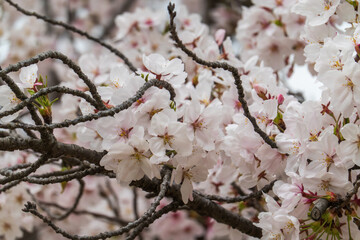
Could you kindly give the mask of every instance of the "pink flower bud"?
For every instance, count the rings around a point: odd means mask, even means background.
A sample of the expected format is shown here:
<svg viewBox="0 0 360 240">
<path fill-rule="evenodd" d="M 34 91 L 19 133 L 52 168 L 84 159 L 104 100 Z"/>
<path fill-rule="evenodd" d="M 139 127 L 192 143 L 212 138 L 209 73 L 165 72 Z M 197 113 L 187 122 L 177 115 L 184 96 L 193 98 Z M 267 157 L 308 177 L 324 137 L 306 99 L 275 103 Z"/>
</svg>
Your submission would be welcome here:
<svg viewBox="0 0 360 240">
<path fill-rule="evenodd" d="M 225 37 L 226 31 L 223 29 L 218 29 L 215 34 L 215 38 L 216 42 L 218 45 L 219 47 L 222 44 Z"/>
<path fill-rule="evenodd" d="M 253 84 L 252 88 L 253 86 L 253 88 L 256 92 L 258 94 L 262 93 L 263 94 L 267 92 L 265 88 L 257 84 Z"/>
<path fill-rule="evenodd" d="M 281 94 L 279 94 L 277 98 L 278 100 L 278 104 L 281 105 L 284 101 L 284 96 Z"/>
<path fill-rule="evenodd" d="M 360 44 L 356 44 L 355 46 L 355 50 L 358 55 L 360 55 Z"/>
</svg>

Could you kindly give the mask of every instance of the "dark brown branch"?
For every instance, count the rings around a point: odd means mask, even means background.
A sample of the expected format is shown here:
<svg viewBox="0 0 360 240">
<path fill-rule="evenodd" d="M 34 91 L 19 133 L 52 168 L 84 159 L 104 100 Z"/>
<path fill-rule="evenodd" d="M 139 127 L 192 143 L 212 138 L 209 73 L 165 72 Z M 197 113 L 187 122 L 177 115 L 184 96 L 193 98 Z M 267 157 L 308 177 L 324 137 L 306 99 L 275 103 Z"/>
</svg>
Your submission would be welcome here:
<svg viewBox="0 0 360 240">
<path fill-rule="evenodd" d="M 138 207 L 137 199 L 138 200 L 137 188 L 133 187 L 132 189 L 133 195 L 133 208 L 134 214 L 136 219 L 139 218 Z"/>
<path fill-rule="evenodd" d="M 0 128 L 9 129 L 14 129 L 19 128 L 31 130 L 37 130 L 61 128 L 67 127 L 78 124 L 82 122 L 86 122 L 108 116 L 112 116 L 121 111 L 130 108 L 132 104 L 142 97 L 146 90 L 153 86 L 160 88 L 164 88 L 169 91 L 171 100 L 175 99 L 175 92 L 172 86 L 168 82 L 156 79 L 152 79 L 145 83 L 137 92 L 134 96 L 130 98 L 126 101 L 121 104 L 109 109 L 100 111 L 98 113 L 90 114 L 85 116 L 81 116 L 73 120 L 66 120 L 60 123 L 46 124 L 40 126 L 28 124 L 10 123 L 4 124 L 0 124 Z"/>
<path fill-rule="evenodd" d="M 264 193 L 266 193 L 273 189 L 272 188 L 276 180 L 275 180 L 270 183 L 271 184 L 266 185 L 259 191 L 254 192 L 248 195 L 235 197 L 223 197 L 216 195 L 209 195 L 198 192 L 197 193 L 205 198 L 210 199 L 208 200 L 213 200 L 221 202 L 232 203 L 234 203 L 260 197 Z"/>
<path fill-rule="evenodd" d="M 85 160 L 91 163 L 98 165 L 102 157 L 107 153 L 106 151 L 102 152 L 98 152 L 93 150 L 87 149 L 74 144 L 65 144 L 60 142 L 56 142 L 52 149 L 51 156 L 48 157 L 54 158 L 62 156 L 67 156 L 76 158 L 80 160 Z M 0 138 L 0 150 L 6 151 L 23 150 L 31 149 L 36 152 L 45 154 L 49 152 L 50 149 L 46 140 L 34 139 L 26 139 L 10 137 L 6 137 L 4 138 Z"/>
<path fill-rule="evenodd" d="M 210 217 L 216 220 L 217 222 L 225 224 L 231 227 L 251 236 L 261 238 L 262 234 L 262 229 L 256 226 L 249 220 L 242 217 L 237 214 L 230 211 L 226 209 L 212 201 L 203 197 L 195 192 L 193 194 L 193 201 L 188 202 L 186 206 L 195 211 L 201 215 Z M 130 185 L 135 186 L 144 190 L 148 192 L 158 192 L 159 179 L 155 179 L 151 180 L 145 177 L 142 179 L 137 181 L 133 181 Z M 180 186 L 176 185 L 172 185 L 167 192 L 166 197 L 172 197 L 175 201 L 182 202 L 180 190 Z"/>
</svg>

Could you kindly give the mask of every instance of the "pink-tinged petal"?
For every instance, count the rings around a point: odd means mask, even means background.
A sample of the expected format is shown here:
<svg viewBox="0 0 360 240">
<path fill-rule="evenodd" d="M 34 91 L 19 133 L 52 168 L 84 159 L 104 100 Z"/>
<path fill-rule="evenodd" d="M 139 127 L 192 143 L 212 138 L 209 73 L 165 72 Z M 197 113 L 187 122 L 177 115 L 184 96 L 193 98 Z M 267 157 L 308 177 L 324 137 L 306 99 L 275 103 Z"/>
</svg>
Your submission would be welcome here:
<svg viewBox="0 0 360 240">
<path fill-rule="evenodd" d="M 154 177 L 153 176 L 152 170 L 152 166 L 150 162 L 147 158 L 143 157 L 139 162 L 141 168 L 146 175 L 150 178 Z"/>
<path fill-rule="evenodd" d="M 270 196 L 269 195 L 264 193 L 265 198 L 269 212 L 276 212 L 280 207 L 278 203 Z"/>
<path fill-rule="evenodd" d="M 345 162 L 350 160 L 354 161 L 354 159 L 356 155 L 359 150 L 356 143 L 354 144 L 353 142 L 347 141 L 342 141 L 337 149 L 337 153 L 341 160 L 341 162 Z"/>
<path fill-rule="evenodd" d="M 186 108 L 184 118 L 184 122 L 190 123 L 191 124 L 193 123 L 199 118 L 202 111 L 201 106 L 199 101 L 197 101 L 193 100 Z"/>
<path fill-rule="evenodd" d="M 151 165 L 152 169 L 153 178 L 154 177 L 160 179 L 161 179 L 161 176 L 159 167 L 156 165 Z"/>
<path fill-rule="evenodd" d="M 155 74 L 157 74 L 161 75 L 163 72 L 166 66 L 166 60 L 162 55 L 158 54 L 151 54 L 148 56 L 143 55 L 143 63 L 144 65 L 147 69 Z"/>
<path fill-rule="evenodd" d="M 166 73 L 170 73 L 174 75 L 177 75 L 183 72 L 184 70 L 184 65 L 180 59 L 179 58 L 175 58 L 170 61 L 169 62 L 166 68 Z"/>
<path fill-rule="evenodd" d="M 154 136 L 163 135 L 166 133 L 166 129 L 169 124 L 169 118 L 166 113 L 160 112 L 158 114 L 154 115 L 151 121 L 151 125 L 148 131 L 149 133 L 150 134 Z"/>
<path fill-rule="evenodd" d="M 192 179 L 193 182 L 201 182 L 206 180 L 208 176 L 208 171 L 204 165 L 200 166 L 193 167 L 190 171 L 191 171 Z"/>
<path fill-rule="evenodd" d="M 148 140 L 149 142 L 150 149 L 153 154 L 159 157 L 164 156 L 165 154 L 165 150 L 164 140 L 162 138 L 156 137 L 154 137 Z"/>
<path fill-rule="evenodd" d="M 153 155 L 152 157 L 151 155 L 150 162 L 153 164 L 159 164 L 166 163 L 169 159 L 169 157 L 165 155 L 163 156 L 159 156 Z"/>
<path fill-rule="evenodd" d="M 271 99 L 263 102 L 263 110 L 269 119 L 275 119 L 277 115 L 277 111 L 278 103 L 276 99 Z"/>
<path fill-rule="evenodd" d="M 173 143 L 171 146 L 176 152 L 182 156 L 189 156 L 191 155 L 193 150 L 193 146 L 192 141 L 190 141 L 186 134 L 182 134 L 184 135 L 179 135 L 174 138 Z"/>
<path fill-rule="evenodd" d="M 178 166 L 173 172 L 173 177 L 174 181 L 176 184 L 180 184 L 182 180 L 183 176 L 183 170 L 181 166 Z"/>
<path fill-rule="evenodd" d="M 185 130 L 185 124 L 179 122 L 175 122 L 175 121 L 170 124 L 169 125 L 167 128 L 168 134 L 171 135 L 178 135 L 176 134 L 182 135 L 182 134 Z"/>
<path fill-rule="evenodd" d="M 186 205 L 188 202 L 188 200 L 192 201 L 193 199 L 193 195 L 192 191 L 193 189 L 191 181 L 186 177 L 185 177 L 181 186 L 180 191 L 182 196 L 182 200 Z"/>
<path fill-rule="evenodd" d="M 124 87 L 124 86 L 126 83 L 131 77 L 126 67 L 122 65 L 117 65 L 113 67 L 112 66 L 109 77 L 110 80 L 116 88 L 119 88 Z"/>
<path fill-rule="evenodd" d="M 122 160 L 127 158 L 128 156 L 133 154 L 134 152 L 134 148 L 129 145 L 125 143 L 121 142 L 118 142 L 111 146 L 111 147 L 108 154 L 113 155 L 111 156 L 116 156 L 116 157 L 121 159 Z"/>
<path fill-rule="evenodd" d="M 144 173 L 139 164 L 138 160 L 129 158 L 131 159 L 129 159 L 120 161 L 120 162 L 117 168 L 116 177 L 118 181 L 128 183 L 134 180 L 137 180 L 143 177 L 144 175 Z"/>
<path fill-rule="evenodd" d="M 84 72 L 86 74 L 90 77 L 88 78 L 92 78 L 98 74 L 98 60 L 94 54 L 83 54 L 79 59 L 79 65 Z"/>
<path fill-rule="evenodd" d="M 349 88 L 339 89 L 341 88 L 337 87 L 333 94 L 334 95 L 334 99 L 333 103 L 334 107 L 338 108 L 343 114 L 344 117 L 350 117 L 351 113 L 353 112 L 354 104 L 353 98 L 353 94 Z"/>
<path fill-rule="evenodd" d="M 100 165 L 104 167 L 107 171 L 108 170 L 116 171 L 118 164 L 118 160 L 113 158 L 113 156 L 112 156 L 108 154 L 104 156 L 100 161 Z"/>
<path fill-rule="evenodd" d="M 32 88 L 37 78 L 37 74 L 38 68 L 36 64 L 34 64 L 27 67 L 22 68 L 20 72 L 19 78 L 22 83 L 24 88 Z"/>
<path fill-rule="evenodd" d="M 225 29 L 218 29 L 215 33 L 215 38 L 217 45 L 221 46 L 220 45 L 222 44 L 225 37 L 226 33 Z"/>
<path fill-rule="evenodd" d="M 358 148 L 355 154 L 354 153 L 354 158 L 352 159 L 354 163 L 358 166 L 360 166 L 360 152 Z"/>
<path fill-rule="evenodd" d="M 324 152 L 325 152 L 330 155 L 334 154 L 337 146 L 338 146 L 338 139 L 334 134 L 330 133 L 329 133 L 320 140 L 324 142 L 322 142 L 324 147 Z"/>
</svg>

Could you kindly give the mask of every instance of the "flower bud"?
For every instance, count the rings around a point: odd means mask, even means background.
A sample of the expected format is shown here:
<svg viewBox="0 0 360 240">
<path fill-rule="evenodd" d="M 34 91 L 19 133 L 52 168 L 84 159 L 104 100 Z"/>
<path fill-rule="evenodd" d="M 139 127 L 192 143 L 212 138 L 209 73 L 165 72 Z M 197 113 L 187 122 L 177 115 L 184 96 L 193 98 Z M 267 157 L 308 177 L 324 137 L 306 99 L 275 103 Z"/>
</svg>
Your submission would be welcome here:
<svg viewBox="0 0 360 240">
<path fill-rule="evenodd" d="M 360 56 L 360 44 L 356 44 L 355 46 L 355 50 L 358 56 L 359 54 Z"/>
<path fill-rule="evenodd" d="M 279 94 L 277 98 L 278 100 L 278 104 L 281 105 L 284 101 L 284 96 L 281 94 Z"/>
<path fill-rule="evenodd" d="M 223 29 L 218 29 L 215 34 L 215 39 L 218 46 L 220 46 L 222 44 L 225 37 L 226 31 Z"/>
<path fill-rule="evenodd" d="M 257 94 L 261 99 L 265 100 L 269 99 L 266 96 L 267 90 L 263 87 L 257 84 L 253 84 L 252 86 L 254 90 L 255 90 Z"/>
</svg>

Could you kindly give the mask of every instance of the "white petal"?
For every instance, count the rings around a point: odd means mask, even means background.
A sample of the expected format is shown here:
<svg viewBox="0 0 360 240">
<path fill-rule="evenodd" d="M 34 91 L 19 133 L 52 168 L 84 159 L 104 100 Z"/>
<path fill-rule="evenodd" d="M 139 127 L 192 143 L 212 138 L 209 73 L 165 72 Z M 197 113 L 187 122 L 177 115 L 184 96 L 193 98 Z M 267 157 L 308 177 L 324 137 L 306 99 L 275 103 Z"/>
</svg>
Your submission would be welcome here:
<svg viewBox="0 0 360 240">
<path fill-rule="evenodd" d="M 352 123 L 348 123 L 350 124 L 346 124 L 342 129 L 341 127 L 341 133 L 346 140 L 348 141 L 357 142 L 358 140 L 358 135 L 359 127 L 356 125 Z"/>
</svg>

